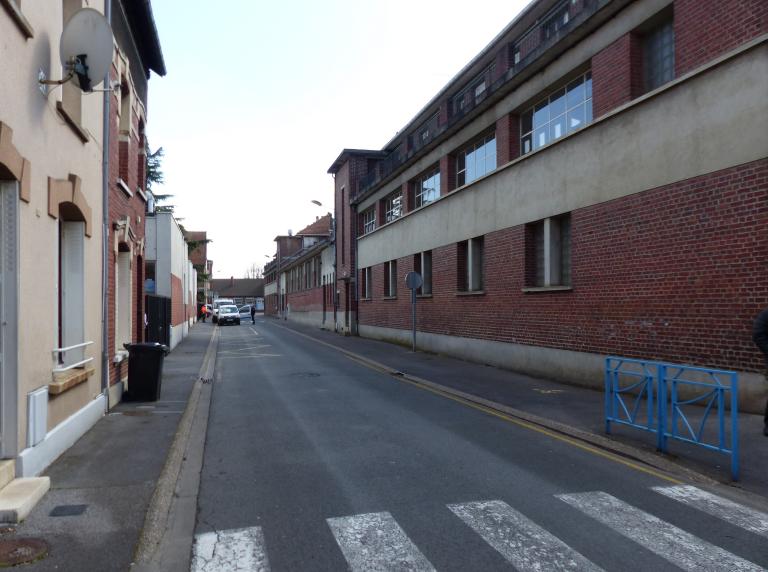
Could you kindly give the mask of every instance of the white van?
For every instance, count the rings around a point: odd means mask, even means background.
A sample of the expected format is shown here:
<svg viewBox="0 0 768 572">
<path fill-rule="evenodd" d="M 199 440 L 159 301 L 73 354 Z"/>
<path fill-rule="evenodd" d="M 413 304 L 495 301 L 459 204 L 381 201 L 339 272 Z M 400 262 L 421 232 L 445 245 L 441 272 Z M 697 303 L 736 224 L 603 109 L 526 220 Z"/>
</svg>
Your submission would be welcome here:
<svg viewBox="0 0 768 572">
<path fill-rule="evenodd" d="M 223 305 L 234 305 L 234 301 L 231 299 L 223 298 L 219 298 L 213 301 L 213 306 L 212 321 L 217 324 L 218 319 L 218 315 L 219 307 Z"/>
</svg>

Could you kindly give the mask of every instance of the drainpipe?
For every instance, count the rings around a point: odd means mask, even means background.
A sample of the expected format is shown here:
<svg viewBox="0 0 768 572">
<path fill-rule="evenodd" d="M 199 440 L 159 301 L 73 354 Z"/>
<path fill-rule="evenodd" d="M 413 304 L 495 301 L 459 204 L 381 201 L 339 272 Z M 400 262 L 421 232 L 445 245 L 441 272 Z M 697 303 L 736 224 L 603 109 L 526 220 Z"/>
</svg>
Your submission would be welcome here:
<svg viewBox="0 0 768 572">
<path fill-rule="evenodd" d="M 101 384 L 102 392 L 106 399 L 105 411 L 109 410 L 109 397 L 108 393 L 109 381 L 108 320 L 108 264 L 109 230 L 109 174 L 110 164 L 109 160 L 110 138 L 110 103 L 111 91 L 108 89 L 103 92 L 103 138 L 102 142 L 103 154 L 103 241 L 102 264 L 102 377 Z M 112 0 L 105 0 L 105 17 L 111 27 Z M 110 87 L 110 68 L 107 72 L 105 82 L 106 87 Z"/>
</svg>

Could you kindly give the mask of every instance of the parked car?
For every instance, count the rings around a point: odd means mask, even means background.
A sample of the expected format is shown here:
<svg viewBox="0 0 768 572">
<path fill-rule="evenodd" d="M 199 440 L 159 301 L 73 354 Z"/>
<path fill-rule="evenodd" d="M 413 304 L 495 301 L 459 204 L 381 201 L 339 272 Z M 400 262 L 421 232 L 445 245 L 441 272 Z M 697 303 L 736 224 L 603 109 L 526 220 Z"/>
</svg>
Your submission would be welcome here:
<svg viewBox="0 0 768 572">
<path fill-rule="evenodd" d="M 241 321 L 237 306 L 233 305 L 220 305 L 218 309 L 218 324 L 222 326 L 229 323 L 240 325 Z"/>
<path fill-rule="evenodd" d="M 241 306 L 239 309 L 239 314 L 241 319 L 251 319 L 251 313 L 250 315 L 251 308 L 251 304 L 246 304 L 248 305 Z"/>
<path fill-rule="evenodd" d="M 212 322 L 217 323 L 218 318 L 219 308 L 224 305 L 234 305 L 234 301 L 232 299 L 220 298 L 213 301 L 213 313 Z"/>
</svg>

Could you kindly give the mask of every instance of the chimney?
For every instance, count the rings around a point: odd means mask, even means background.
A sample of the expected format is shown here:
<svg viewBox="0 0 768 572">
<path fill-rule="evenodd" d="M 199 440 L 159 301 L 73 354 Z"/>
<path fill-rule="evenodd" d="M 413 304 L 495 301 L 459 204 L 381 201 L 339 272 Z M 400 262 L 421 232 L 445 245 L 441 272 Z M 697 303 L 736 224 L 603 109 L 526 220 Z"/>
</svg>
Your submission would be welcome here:
<svg viewBox="0 0 768 572">
<path fill-rule="evenodd" d="M 233 287 L 234 285 L 234 278 L 235 277 L 231 276 L 230 281 L 230 287 Z"/>
</svg>

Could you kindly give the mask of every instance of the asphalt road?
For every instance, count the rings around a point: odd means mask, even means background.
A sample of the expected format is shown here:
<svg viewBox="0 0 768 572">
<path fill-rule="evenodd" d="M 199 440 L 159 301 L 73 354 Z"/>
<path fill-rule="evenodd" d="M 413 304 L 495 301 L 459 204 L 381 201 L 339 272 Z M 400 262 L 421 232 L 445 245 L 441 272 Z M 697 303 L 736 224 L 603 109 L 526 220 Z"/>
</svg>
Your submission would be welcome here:
<svg viewBox="0 0 768 572">
<path fill-rule="evenodd" d="M 665 477 L 636 469 L 616 458 L 595 453 L 424 390 L 368 368 L 338 353 L 259 318 L 256 325 L 222 327 L 198 503 L 193 570 L 622 570 L 760 570 L 768 566 L 768 515 Z"/>
</svg>

